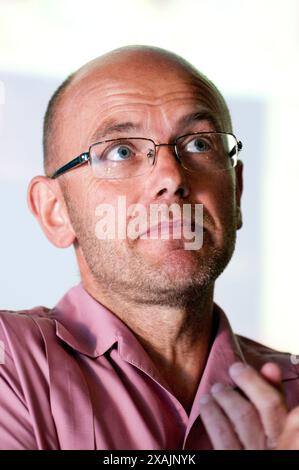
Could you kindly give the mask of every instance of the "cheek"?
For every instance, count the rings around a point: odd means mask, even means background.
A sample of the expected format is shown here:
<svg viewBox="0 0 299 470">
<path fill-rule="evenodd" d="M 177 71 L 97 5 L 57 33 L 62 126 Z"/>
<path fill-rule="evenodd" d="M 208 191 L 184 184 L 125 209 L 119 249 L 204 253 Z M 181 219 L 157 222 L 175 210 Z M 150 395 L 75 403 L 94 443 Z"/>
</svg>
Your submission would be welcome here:
<svg viewBox="0 0 299 470">
<path fill-rule="evenodd" d="M 88 177 L 82 173 L 81 175 L 69 174 L 67 179 L 63 184 L 63 189 L 70 219 L 76 235 L 79 239 L 91 233 L 93 229 L 92 226 L 95 220 L 94 212 L 95 200 L 95 193 L 91 184 L 89 184 Z"/>
<path fill-rule="evenodd" d="M 218 178 L 215 184 L 213 193 L 215 201 L 221 206 L 228 206 L 234 209 L 235 201 L 235 186 L 233 178 L 225 175 L 221 178 Z"/>
<path fill-rule="evenodd" d="M 115 181 L 93 180 L 90 185 L 86 189 L 85 202 L 84 206 L 88 215 L 89 225 L 92 225 L 92 230 L 96 231 L 96 227 L 100 228 L 103 220 L 105 219 L 110 224 L 110 227 L 115 227 L 115 239 L 117 239 L 118 228 L 121 224 L 122 227 L 127 225 L 127 213 L 128 207 L 138 202 L 138 194 L 142 194 L 142 188 L 138 185 L 128 181 Z M 90 226 L 88 230 L 90 231 Z"/>
<path fill-rule="evenodd" d="M 100 205 L 108 205 L 116 209 L 123 208 L 138 202 L 138 194 L 142 194 L 142 187 L 138 193 L 138 185 L 134 186 L 132 182 L 126 181 L 127 182 L 121 181 L 94 180 L 89 186 L 86 190 L 86 192 L 88 195 L 89 203 L 87 200 L 87 204 L 90 204 L 94 208 Z"/>
<path fill-rule="evenodd" d="M 223 178 L 222 184 L 217 187 L 217 191 L 215 191 L 213 200 L 215 209 L 215 219 L 218 220 L 219 225 L 222 225 L 222 229 L 225 231 L 235 229 L 236 221 L 236 205 L 235 190 L 234 183 L 232 178 Z"/>
<path fill-rule="evenodd" d="M 194 189 L 195 199 L 198 203 L 203 203 L 204 208 L 217 224 L 217 220 L 225 220 L 233 214 L 236 206 L 235 195 L 235 182 L 233 176 L 227 173 L 217 174 L 212 177 L 206 178 L 202 181 L 198 180 Z"/>
</svg>

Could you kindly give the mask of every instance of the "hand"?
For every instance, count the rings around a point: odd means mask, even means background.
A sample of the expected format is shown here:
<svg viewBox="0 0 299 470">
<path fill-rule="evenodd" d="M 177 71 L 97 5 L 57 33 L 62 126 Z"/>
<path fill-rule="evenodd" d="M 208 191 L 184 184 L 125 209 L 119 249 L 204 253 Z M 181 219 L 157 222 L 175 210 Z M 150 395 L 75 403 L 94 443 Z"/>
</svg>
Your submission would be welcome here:
<svg viewBox="0 0 299 470">
<path fill-rule="evenodd" d="M 299 406 L 291 411 L 288 415 L 286 421 L 283 431 L 278 441 L 277 450 L 299 450 Z"/>
<path fill-rule="evenodd" d="M 201 417 L 214 449 L 273 449 L 280 446 L 286 445 L 284 440 L 289 438 L 284 428 L 287 420 L 287 408 L 282 393 L 281 374 L 277 365 L 269 363 L 262 367 L 260 374 L 251 367 L 242 363 L 234 363 L 229 370 L 230 375 L 239 390 L 219 383 L 212 386 L 210 395 L 201 396 Z"/>
</svg>

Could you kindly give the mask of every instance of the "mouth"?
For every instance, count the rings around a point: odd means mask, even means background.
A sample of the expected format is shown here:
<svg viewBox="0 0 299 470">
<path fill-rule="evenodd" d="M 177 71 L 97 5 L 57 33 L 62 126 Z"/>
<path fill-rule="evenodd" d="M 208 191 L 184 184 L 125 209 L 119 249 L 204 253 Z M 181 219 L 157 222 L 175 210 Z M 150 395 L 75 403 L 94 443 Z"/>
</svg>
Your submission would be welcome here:
<svg viewBox="0 0 299 470">
<path fill-rule="evenodd" d="M 151 226 L 140 234 L 139 238 L 151 238 L 155 239 L 159 238 L 166 239 L 172 238 L 181 239 L 186 235 L 190 237 L 191 233 L 194 236 L 201 231 L 205 232 L 206 229 L 200 225 L 195 223 L 195 221 L 183 220 L 180 219 L 176 220 L 163 221 L 158 223 Z"/>
</svg>

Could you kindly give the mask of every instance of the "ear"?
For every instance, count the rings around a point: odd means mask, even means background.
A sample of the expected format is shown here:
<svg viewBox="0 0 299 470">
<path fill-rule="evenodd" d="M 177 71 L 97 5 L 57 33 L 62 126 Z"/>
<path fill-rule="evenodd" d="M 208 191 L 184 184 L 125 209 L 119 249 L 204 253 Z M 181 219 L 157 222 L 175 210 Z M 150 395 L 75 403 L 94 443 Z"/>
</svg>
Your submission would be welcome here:
<svg viewBox="0 0 299 470">
<path fill-rule="evenodd" d="M 242 221 L 241 202 L 241 198 L 243 190 L 243 162 L 239 159 L 235 168 L 236 183 L 235 190 L 236 203 L 237 217 L 237 229 L 241 228 L 243 223 Z"/>
<path fill-rule="evenodd" d="M 57 181 L 44 176 L 36 176 L 30 182 L 27 193 L 27 200 L 29 208 L 39 223 L 48 240 L 56 246 L 60 248 L 66 248 L 73 244 L 76 238 L 74 231 L 70 222 L 65 202 L 61 190 Z"/>
</svg>

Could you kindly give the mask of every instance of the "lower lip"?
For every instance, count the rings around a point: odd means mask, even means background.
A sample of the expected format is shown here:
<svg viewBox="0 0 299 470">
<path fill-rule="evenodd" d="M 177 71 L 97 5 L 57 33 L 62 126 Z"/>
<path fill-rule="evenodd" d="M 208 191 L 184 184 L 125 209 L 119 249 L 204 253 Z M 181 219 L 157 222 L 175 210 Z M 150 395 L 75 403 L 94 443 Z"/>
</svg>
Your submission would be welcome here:
<svg viewBox="0 0 299 470">
<path fill-rule="evenodd" d="M 160 225 L 153 227 L 146 232 L 142 237 L 147 238 L 165 238 L 163 237 L 170 238 L 174 238 L 178 239 L 183 238 L 184 234 L 188 235 L 191 231 L 194 235 L 195 229 L 194 224 L 187 224 L 160 224 Z M 202 231 L 205 231 L 204 227 Z"/>
</svg>

